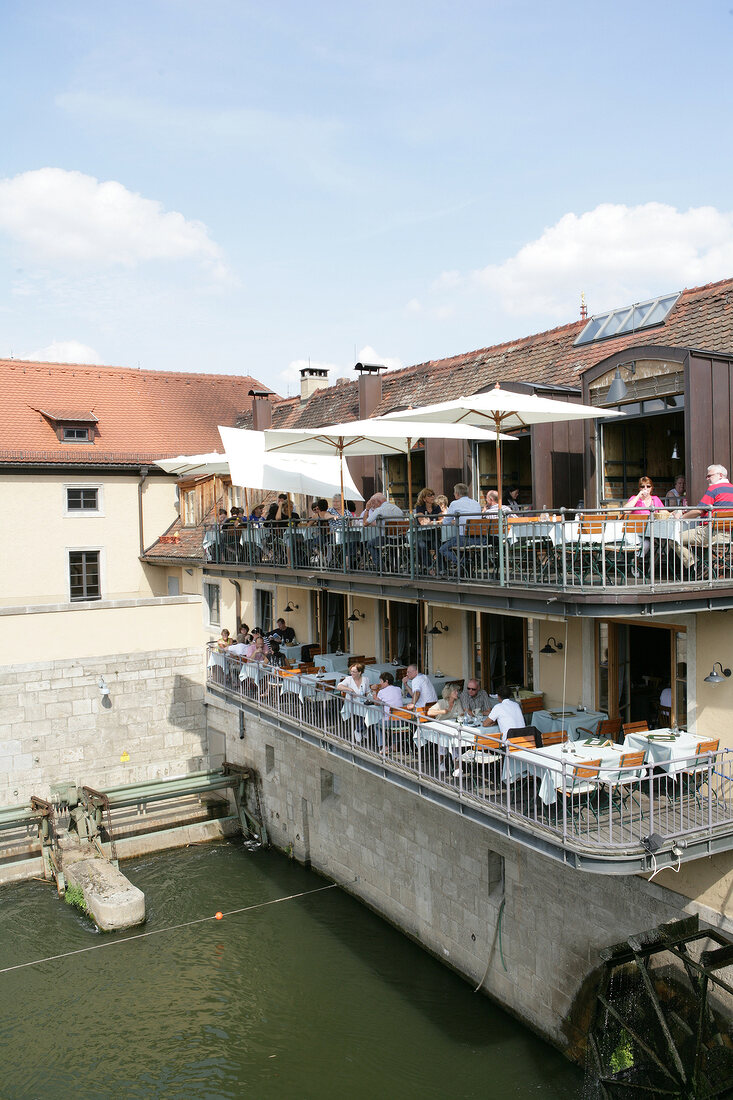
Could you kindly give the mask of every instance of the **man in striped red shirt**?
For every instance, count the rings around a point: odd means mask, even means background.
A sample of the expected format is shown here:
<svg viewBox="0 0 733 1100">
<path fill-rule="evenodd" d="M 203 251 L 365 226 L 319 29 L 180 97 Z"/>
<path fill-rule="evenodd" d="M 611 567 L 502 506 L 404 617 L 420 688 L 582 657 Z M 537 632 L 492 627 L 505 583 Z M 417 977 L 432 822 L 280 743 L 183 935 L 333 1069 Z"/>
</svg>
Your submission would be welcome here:
<svg viewBox="0 0 733 1100">
<path fill-rule="evenodd" d="M 697 508 L 691 509 L 682 514 L 681 518 L 686 520 L 703 516 L 702 524 L 683 533 L 681 540 L 680 556 L 684 565 L 689 566 L 693 559 L 693 555 L 688 547 L 706 546 L 709 535 L 710 510 L 724 509 L 733 511 L 733 485 L 728 480 L 727 469 L 721 465 L 713 464 L 707 468 L 706 477 L 708 481 L 708 487 Z M 713 532 L 712 537 L 713 544 L 725 540 L 725 535 L 717 535 Z"/>
</svg>

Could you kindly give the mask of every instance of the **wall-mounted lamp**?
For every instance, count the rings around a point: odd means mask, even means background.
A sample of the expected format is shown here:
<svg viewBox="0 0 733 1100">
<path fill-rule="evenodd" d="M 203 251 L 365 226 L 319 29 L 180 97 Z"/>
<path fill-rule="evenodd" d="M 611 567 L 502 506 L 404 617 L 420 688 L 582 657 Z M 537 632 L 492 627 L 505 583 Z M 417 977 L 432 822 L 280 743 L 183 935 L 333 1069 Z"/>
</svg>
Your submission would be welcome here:
<svg viewBox="0 0 733 1100">
<path fill-rule="evenodd" d="M 616 404 L 623 400 L 627 393 L 627 387 L 621 376 L 620 367 L 617 366 L 614 377 L 607 393 L 606 402 L 610 405 Z M 635 375 L 636 365 L 634 361 L 625 365 L 631 376 Z"/>
<path fill-rule="evenodd" d="M 365 619 L 366 617 L 365 613 L 361 612 L 359 609 L 353 608 L 351 614 L 347 618 L 347 622 L 355 622 L 360 621 Z"/>
<path fill-rule="evenodd" d="M 448 632 L 449 628 L 440 620 L 436 620 L 431 628 L 427 630 L 427 633 L 431 635 L 439 635 Z"/>
<path fill-rule="evenodd" d="M 100 693 L 103 697 L 110 695 L 110 691 L 103 677 L 100 677 L 99 683 L 99 687 Z"/>
<path fill-rule="evenodd" d="M 715 683 L 720 683 L 731 676 L 731 669 L 727 668 L 723 668 L 721 662 L 714 662 L 713 668 L 709 675 L 704 678 L 704 682 Z M 720 670 L 720 672 L 716 672 L 716 668 Z"/>
<path fill-rule="evenodd" d="M 547 640 L 546 644 L 540 649 L 540 654 L 555 654 L 564 648 L 563 643 L 556 640 L 554 636 L 550 636 Z"/>
<path fill-rule="evenodd" d="M 191 569 L 187 568 L 185 571 L 188 576 L 193 576 L 193 569 Z"/>
<path fill-rule="evenodd" d="M 284 609 L 283 614 L 291 613 L 299 608 L 299 605 L 295 605 L 289 601 L 287 605 Z"/>
</svg>

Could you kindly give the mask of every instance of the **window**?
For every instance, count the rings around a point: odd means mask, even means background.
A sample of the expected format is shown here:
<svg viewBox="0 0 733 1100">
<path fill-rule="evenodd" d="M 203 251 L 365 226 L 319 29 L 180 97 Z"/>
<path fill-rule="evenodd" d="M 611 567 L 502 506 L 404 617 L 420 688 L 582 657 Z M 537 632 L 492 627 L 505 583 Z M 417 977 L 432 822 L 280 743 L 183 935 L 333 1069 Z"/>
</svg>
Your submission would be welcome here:
<svg viewBox="0 0 733 1100">
<path fill-rule="evenodd" d="M 71 601 L 101 599 L 100 566 L 100 551 L 83 550 L 83 551 L 69 551 L 69 565 L 70 597 Z"/>
<path fill-rule="evenodd" d="M 256 625 L 260 627 L 265 633 L 273 629 L 273 594 L 271 590 L 267 589 L 255 589 L 255 605 Z"/>
<path fill-rule="evenodd" d="M 606 338 L 659 325 L 663 323 L 678 299 L 680 291 L 640 303 L 592 316 L 575 341 L 574 346 L 582 345 Z"/>
<path fill-rule="evenodd" d="M 90 435 L 90 429 L 86 427 L 71 427 L 63 426 L 63 440 L 74 442 L 91 442 Z"/>
<path fill-rule="evenodd" d="M 66 489 L 67 503 L 67 511 L 71 512 L 84 511 L 99 511 L 99 494 L 97 488 L 85 487 L 70 487 Z"/>
<path fill-rule="evenodd" d="M 196 522 L 196 489 L 187 490 L 182 493 L 182 518 L 184 526 L 195 526 Z"/>
<path fill-rule="evenodd" d="M 212 626 L 219 626 L 221 617 L 220 610 L 220 589 L 218 584 L 207 583 L 204 584 L 204 596 L 208 613 L 208 623 Z"/>
</svg>

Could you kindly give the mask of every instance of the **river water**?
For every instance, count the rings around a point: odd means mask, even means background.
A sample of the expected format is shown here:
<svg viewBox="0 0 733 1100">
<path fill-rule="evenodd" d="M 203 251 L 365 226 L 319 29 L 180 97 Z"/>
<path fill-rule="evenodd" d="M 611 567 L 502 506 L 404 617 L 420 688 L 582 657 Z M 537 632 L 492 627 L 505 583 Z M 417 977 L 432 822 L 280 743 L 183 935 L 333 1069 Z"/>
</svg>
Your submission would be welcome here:
<svg viewBox="0 0 733 1100">
<path fill-rule="evenodd" d="M 43 1097 L 142 1100 L 219 1100 L 224 1098 L 358 1100 L 369 1098 L 569 1098 L 581 1096 L 582 1075 L 547 1045 L 423 951 L 338 888 L 123 943 L 128 934 L 100 935 L 80 912 L 60 902 L 52 885 L 34 881 L 0 888 L 0 968 L 104 943 L 112 946 L 0 974 L 0 1096 L 5 1100 Z M 125 874 L 147 894 L 147 932 L 323 887 L 324 880 L 273 851 L 250 852 L 237 840 L 158 854 L 124 863 Z"/>
</svg>

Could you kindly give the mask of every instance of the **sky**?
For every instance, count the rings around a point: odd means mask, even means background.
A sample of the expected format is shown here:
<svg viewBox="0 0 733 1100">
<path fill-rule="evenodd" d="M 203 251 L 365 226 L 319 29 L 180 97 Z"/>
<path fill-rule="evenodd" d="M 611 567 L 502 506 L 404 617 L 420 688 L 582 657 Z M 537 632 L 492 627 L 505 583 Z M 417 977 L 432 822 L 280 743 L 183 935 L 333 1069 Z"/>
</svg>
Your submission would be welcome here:
<svg viewBox="0 0 733 1100">
<path fill-rule="evenodd" d="M 1 121 L 0 170 L 0 356 L 253 376 L 283 394 L 298 392 L 300 368 L 309 364 L 349 377 L 357 360 L 400 367 L 488 346 L 578 319 L 583 291 L 591 314 L 733 275 L 733 142 L 731 138 L 733 15 L 731 0 L 554 3 L 513 0 L 340 3 L 227 0 L 129 0 L 117 5 L 67 0 L 0 0 Z"/>
</svg>

